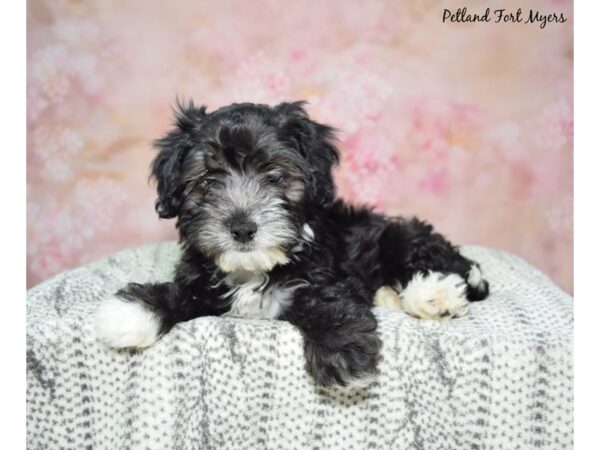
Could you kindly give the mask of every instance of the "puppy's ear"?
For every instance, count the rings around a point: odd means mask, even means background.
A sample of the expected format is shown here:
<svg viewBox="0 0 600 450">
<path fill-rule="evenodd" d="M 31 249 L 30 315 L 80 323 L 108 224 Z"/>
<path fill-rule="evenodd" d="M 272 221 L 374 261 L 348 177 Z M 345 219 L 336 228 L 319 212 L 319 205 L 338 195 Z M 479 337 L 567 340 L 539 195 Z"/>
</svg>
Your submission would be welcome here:
<svg viewBox="0 0 600 450">
<path fill-rule="evenodd" d="M 304 106 L 306 102 L 299 101 L 291 103 L 281 103 L 274 108 L 280 121 L 280 129 L 285 139 L 292 142 L 308 164 L 309 185 L 307 186 L 306 199 L 309 204 L 317 206 L 329 206 L 335 198 L 335 187 L 332 175 L 332 168 L 339 163 L 339 153 L 334 144 L 335 136 L 335 130 L 331 127 L 310 120 Z"/>
<path fill-rule="evenodd" d="M 191 100 L 187 104 L 177 101 L 174 111 L 174 120 L 175 128 L 162 138 L 157 140 L 152 144 L 160 151 L 151 164 L 151 173 L 150 177 L 156 179 L 158 197 L 155 203 L 155 208 L 160 218 L 172 218 L 178 215 L 182 199 L 183 185 L 181 181 L 182 163 L 193 144 L 193 136 L 199 129 L 206 115 L 206 106 L 196 107 Z"/>
</svg>

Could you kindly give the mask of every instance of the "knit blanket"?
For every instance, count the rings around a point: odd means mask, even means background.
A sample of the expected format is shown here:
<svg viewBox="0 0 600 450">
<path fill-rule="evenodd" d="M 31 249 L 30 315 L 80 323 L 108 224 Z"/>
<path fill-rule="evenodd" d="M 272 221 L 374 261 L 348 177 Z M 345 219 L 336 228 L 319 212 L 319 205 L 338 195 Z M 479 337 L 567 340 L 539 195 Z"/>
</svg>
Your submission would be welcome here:
<svg viewBox="0 0 600 450">
<path fill-rule="evenodd" d="M 59 275 L 29 290 L 27 301 L 27 449 L 119 449 L 130 448 L 177 449 L 464 449 L 571 448 L 573 444 L 572 329 L 572 298 L 555 286 L 546 276 L 514 255 L 478 247 L 463 247 L 464 254 L 480 263 L 492 287 L 489 299 L 471 305 L 468 316 L 444 322 L 418 320 L 398 310 L 375 308 L 383 344 L 380 373 L 370 387 L 356 390 L 316 387 L 305 371 L 301 335 L 291 324 L 280 321 L 206 317 L 179 324 L 152 347 L 143 351 L 114 351 L 95 341 L 91 317 L 100 300 L 130 282 L 162 281 L 171 278 L 179 253 L 177 244 L 169 242 L 127 250 L 92 264 Z"/>
</svg>

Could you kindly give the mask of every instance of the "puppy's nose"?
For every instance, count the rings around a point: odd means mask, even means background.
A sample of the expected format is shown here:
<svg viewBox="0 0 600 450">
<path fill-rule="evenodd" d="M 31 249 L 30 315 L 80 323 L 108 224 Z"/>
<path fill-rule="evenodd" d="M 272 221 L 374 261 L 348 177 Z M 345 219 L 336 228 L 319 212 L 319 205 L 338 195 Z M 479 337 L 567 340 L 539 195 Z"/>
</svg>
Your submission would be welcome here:
<svg viewBox="0 0 600 450">
<path fill-rule="evenodd" d="M 231 220 L 230 227 L 230 231 L 235 240 L 242 243 L 246 243 L 252 240 L 256 234 L 257 228 L 257 224 L 254 222 L 246 218 L 235 218 Z"/>
</svg>

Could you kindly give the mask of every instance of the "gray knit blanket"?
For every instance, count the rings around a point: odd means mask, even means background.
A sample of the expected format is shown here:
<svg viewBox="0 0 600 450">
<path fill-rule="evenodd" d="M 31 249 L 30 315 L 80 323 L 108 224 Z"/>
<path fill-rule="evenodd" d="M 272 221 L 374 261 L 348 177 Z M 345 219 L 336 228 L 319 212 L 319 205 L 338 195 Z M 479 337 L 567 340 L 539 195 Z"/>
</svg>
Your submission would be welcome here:
<svg viewBox="0 0 600 450">
<path fill-rule="evenodd" d="M 99 301 L 130 281 L 158 281 L 170 279 L 180 251 L 175 243 L 163 243 L 124 251 L 90 265 L 63 273 L 29 290 L 27 302 L 27 449 L 124 449 L 128 448 L 181 449 L 533 449 L 571 448 L 573 444 L 572 377 L 572 300 L 543 274 L 514 255 L 478 247 L 463 247 L 464 254 L 480 263 L 491 285 L 491 296 L 483 302 L 473 304 L 467 317 L 441 322 L 418 320 L 398 310 L 375 308 L 384 347 L 377 381 L 366 389 L 349 390 L 316 386 L 305 372 L 301 336 L 292 325 L 280 321 L 206 317 L 179 324 L 153 347 L 143 351 L 114 351 L 95 341 L 91 319 Z"/>
</svg>

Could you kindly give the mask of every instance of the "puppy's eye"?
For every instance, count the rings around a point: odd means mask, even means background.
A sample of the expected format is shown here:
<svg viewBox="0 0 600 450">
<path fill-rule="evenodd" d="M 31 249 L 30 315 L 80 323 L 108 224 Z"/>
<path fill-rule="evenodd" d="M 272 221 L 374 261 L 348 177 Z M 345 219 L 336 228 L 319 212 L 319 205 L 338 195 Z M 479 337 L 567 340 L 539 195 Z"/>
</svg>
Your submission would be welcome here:
<svg viewBox="0 0 600 450">
<path fill-rule="evenodd" d="M 202 182 L 203 186 L 208 187 L 210 187 L 218 185 L 220 182 L 221 181 L 216 178 L 212 177 L 204 177 L 202 180 Z"/>
<path fill-rule="evenodd" d="M 266 176 L 266 181 L 271 184 L 278 184 L 283 181 L 284 177 L 285 178 L 283 174 L 279 173 L 271 173 Z"/>
</svg>

